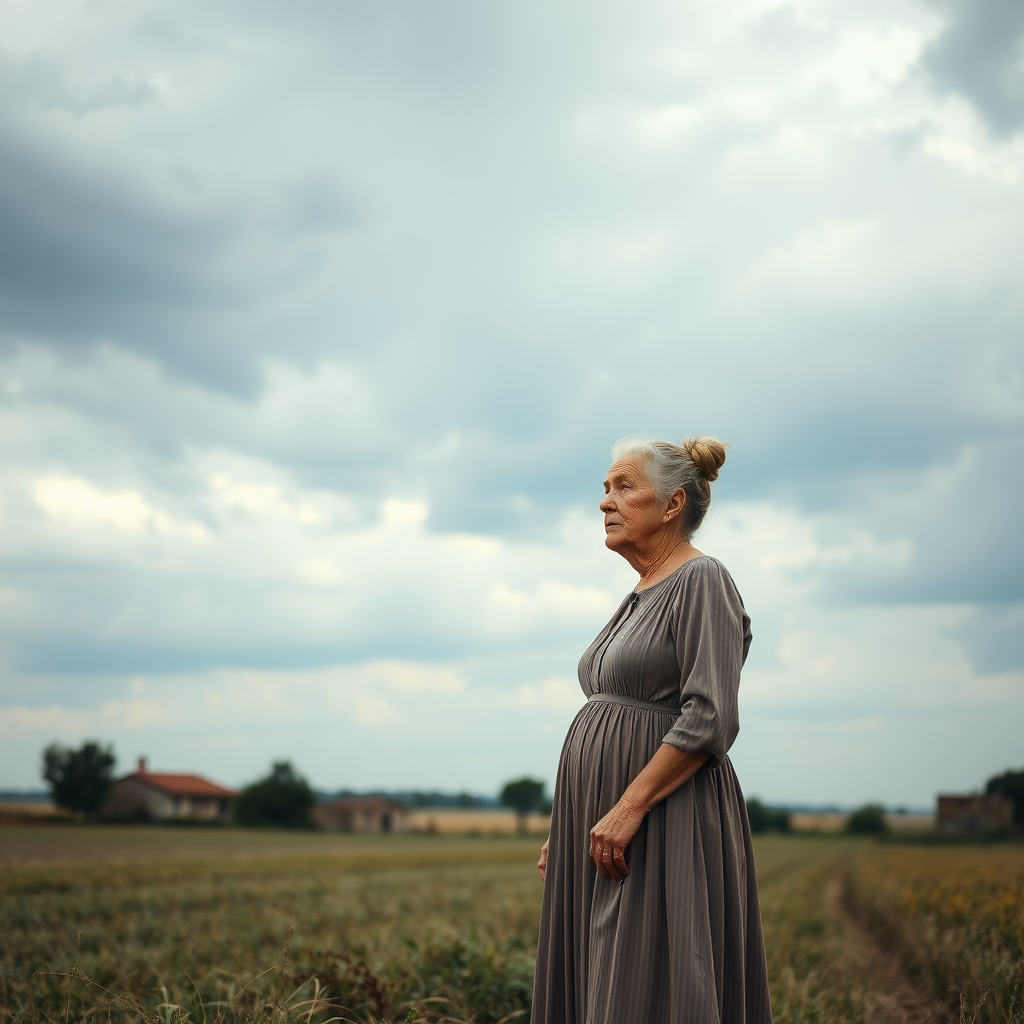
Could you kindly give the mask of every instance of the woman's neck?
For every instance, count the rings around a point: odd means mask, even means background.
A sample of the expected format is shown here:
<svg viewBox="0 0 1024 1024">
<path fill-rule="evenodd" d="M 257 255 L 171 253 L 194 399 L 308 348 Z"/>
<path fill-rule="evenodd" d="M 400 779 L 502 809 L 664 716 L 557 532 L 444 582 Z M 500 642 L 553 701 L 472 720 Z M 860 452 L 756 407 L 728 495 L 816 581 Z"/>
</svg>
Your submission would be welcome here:
<svg viewBox="0 0 1024 1024">
<path fill-rule="evenodd" d="M 662 538 L 648 551 L 637 551 L 632 558 L 628 559 L 633 567 L 640 575 L 640 580 L 636 587 L 637 591 L 646 589 L 670 575 L 685 562 L 702 553 L 690 544 L 688 539 L 677 535 Z"/>
</svg>

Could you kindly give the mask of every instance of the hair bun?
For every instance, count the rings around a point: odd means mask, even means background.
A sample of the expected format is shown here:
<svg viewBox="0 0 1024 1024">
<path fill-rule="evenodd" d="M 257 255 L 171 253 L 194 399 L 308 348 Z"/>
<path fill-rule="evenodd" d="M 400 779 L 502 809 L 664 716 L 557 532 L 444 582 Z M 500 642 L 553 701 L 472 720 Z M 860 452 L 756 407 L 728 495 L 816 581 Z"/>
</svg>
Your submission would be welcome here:
<svg viewBox="0 0 1024 1024">
<path fill-rule="evenodd" d="M 702 475 L 709 483 L 715 481 L 726 458 L 726 446 L 716 438 L 708 436 L 699 436 L 692 438 L 687 438 L 683 441 L 681 446 L 688 454 L 700 471 Z"/>
</svg>

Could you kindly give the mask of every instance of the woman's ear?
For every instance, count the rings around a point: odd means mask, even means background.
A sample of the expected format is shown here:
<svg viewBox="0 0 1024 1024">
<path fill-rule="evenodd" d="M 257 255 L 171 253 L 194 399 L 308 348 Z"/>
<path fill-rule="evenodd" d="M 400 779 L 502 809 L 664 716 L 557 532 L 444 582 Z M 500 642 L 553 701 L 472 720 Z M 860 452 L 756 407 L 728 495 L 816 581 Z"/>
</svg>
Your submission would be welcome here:
<svg viewBox="0 0 1024 1024">
<path fill-rule="evenodd" d="M 669 521 L 680 516 L 683 511 L 686 501 L 686 495 L 684 490 L 680 488 L 675 491 L 670 497 L 665 510 L 665 517 L 664 521 Z"/>
</svg>

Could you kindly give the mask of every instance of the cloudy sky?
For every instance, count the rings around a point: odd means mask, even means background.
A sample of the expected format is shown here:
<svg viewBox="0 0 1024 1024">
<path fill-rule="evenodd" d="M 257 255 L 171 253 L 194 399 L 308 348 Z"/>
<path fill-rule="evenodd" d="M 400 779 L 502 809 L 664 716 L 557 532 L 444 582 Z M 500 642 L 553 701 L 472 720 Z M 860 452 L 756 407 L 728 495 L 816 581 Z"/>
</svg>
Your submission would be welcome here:
<svg viewBox="0 0 1024 1024">
<path fill-rule="evenodd" d="M 610 446 L 620 435 L 714 433 L 733 445 L 700 546 L 730 566 L 752 615 L 755 640 L 741 690 L 743 728 L 732 754 L 747 792 L 772 800 L 929 804 L 937 790 L 967 790 L 1024 758 L 1024 482 L 1024 7 L 1016 0 L 696 0 L 353 3 L 0 0 L 0 785 L 37 787 L 40 749 L 52 740 L 114 742 L 123 769 L 145 752 L 155 768 L 200 771 L 235 785 L 286 756 L 321 787 L 436 787 L 487 792 L 524 771 L 552 780 L 564 730 L 581 703 L 575 662 L 636 577 L 604 547 L 598 504 Z"/>
</svg>

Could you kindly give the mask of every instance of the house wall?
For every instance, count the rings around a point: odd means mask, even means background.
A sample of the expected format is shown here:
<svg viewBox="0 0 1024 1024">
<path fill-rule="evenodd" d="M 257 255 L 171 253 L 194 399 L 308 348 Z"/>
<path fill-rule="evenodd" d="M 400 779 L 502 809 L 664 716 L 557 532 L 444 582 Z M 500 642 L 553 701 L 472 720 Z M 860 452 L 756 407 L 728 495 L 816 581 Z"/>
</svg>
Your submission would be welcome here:
<svg viewBox="0 0 1024 1024">
<path fill-rule="evenodd" d="M 517 815 L 512 811 L 445 808 L 414 810 L 410 816 L 411 831 L 445 834 L 517 834 L 519 826 Z M 527 832 L 546 835 L 550 827 L 550 817 L 533 813 L 527 817 Z"/>
<path fill-rule="evenodd" d="M 382 809 L 368 811 L 353 815 L 353 830 L 359 832 L 405 832 L 410 831 L 410 813 L 404 809 Z"/>
<path fill-rule="evenodd" d="M 119 816 L 131 814 L 143 808 L 154 821 L 176 816 L 173 801 L 165 794 L 132 778 L 127 778 L 118 781 L 113 784 L 102 812 L 103 816 Z"/>
<path fill-rule="evenodd" d="M 360 832 L 360 833 L 405 832 L 412 831 L 411 813 L 404 807 L 375 806 L 363 807 L 347 805 L 338 806 L 327 803 L 314 809 L 313 815 L 318 827 L 331 831 Z"/>
<path fill-rule="evenodd" d="M 957 796 L 951 795 L 939 796 L 937 810 L 937 831 L 942 834 L 954 835 L 1003 829 L 1012 825 L 1014 808 L 1013 801 L 1001 794 Z"/>
<path fill-rule="evenodd" d="M 173 796 L 144 783 L 135 778 L 125 778 L 114 783 L 102 812 L 103 816 L 124 816 L 144 809 L 151 819 L 161 821 L 173 818 L 187 818 L 209 821 L 228 821 L 234 800 L 224 797 L 209 797 Z"/>
<path fill-rule="evenodd" d="M 227 820 L 233 802 L 227 798 L 211 797 L 192 797 L 184 796 L 174 798 L 174 817 L 211 821 Z"/>
</svg>

